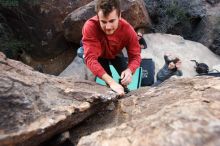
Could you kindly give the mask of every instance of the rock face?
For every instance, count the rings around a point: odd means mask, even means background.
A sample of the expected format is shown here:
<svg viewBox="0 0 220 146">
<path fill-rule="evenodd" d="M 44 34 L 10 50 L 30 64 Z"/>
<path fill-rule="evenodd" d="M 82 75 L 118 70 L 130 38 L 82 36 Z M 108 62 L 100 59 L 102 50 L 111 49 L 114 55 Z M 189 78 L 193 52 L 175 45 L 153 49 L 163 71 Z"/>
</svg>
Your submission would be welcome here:
<svg viewBox="0 0 220 146">
<path fill-rule="evenodd" d="M 157 1 L 145 0 L 147 10 L 148 10 L 150 17 L 152 21 L 152 26 L 155 32 L 168 33 L 170 33 L 180 35 L 184 37 L 185 38 L 190 39 L 196 26 L 200 21 L 206 14 L 205 4 L 204 4 L 203 0 L 181 0 L 183 1 L 175 0 L 163 0 Z"/>
<path fill-rule="evenodd" d="M 65 40 L 64 36 L 64 32 L 62 22 L 67 15 L 77 8 L 82 6 L 91 1 L 91 0 L 76 1 L 70 0 L 38 0 L 36 1 L 31 1 L 21 2 L 14 7 L 4 7 L 0 6 L 0 13 L 6 17 L 7 23 L 9 26 L 9 28 L 12 28 L 15 35 L 20 39 L 25 40 L 30 42 L 30 46 L 25 46 L 31 55 L 31 56 L 36 57 L 44 58 L 53 57 L 59 54 L 70 47 L 70 44 Z"/>
<path fill-rule="evenodd" d="M 88 4 L 83 6 L 78 9 L 77 9 L 67 16 L 64 21 L 65 37 L 67 40 L 78 44 L 81 39 L 82 35 L 81 31 L 83 26 L 86 21 L 87 20 L 93 16 L 95 16 L 95 2 L 97 1 L 93 1 Z M 143 0 L 123 0 L 121 1 L 122 9 L 122 17 L 126 19 L 135 29 L 141 28 L 145 28 L 145 29 L 149 28 L 151 23 L 149 18 L 147 10 L 145 9 Z"/>
<path fill-rule="evenodd" d="M 164 33 L 168 33 L 180 35 L 187 39 L 199 42 L 206 46 L 210 49 L 215 53 L 219 55 L 220 53 L 219 49 L 220 47 L 220 42 L 219 38 L 220 30 L 219 28 L 220 24 L 219 19 L 220 21 L 220 14 L 219 16 L 220 9 L 220 5 L 219 0 L 185 0 L 181 1 L 177 0 L 163 0 L 157 1 L 145 0 L 146 7 L 149 13 L 150 17 L 152 21 L 152 29 L 156 32 Z"/>
<path fill-rule="evenodd" d="M 212 77 L 195 77 L 197 78 L 174 79 L 170 79 L 158 87 L 150 88 L 143 88 L 138 90 L 130 96 L 119 101 L 117 109 L 118 113 L 116 118 L 118 125 L 113 128 L 103 130 L 81 138 L 77 146 L 100 146 L 104 145 L 131 146 L 161 145 L 166 146 L 194 145 L 203 146 L 216 146 L 220 145 L 220 97 L 220 79 Z"/>
<path fill-rule="evenodd" d="M 114 94 L 108 94 L 109 89 L 103 86 L 99 86 L 94 83 L 86 81 L 78 81 L 71 78 L 60 78 L 49 75 L 45 75 L 35 71 L 30 67 L 19 62 L 8 59 L 0 52 L 0 66 L 1 70 L 0 75 L 0 143 L 1 146 L 11 145 L 34 146 L 39 144 L 54 135 L 64 131 L 79 123 L 87 117 L 97 111 L 101 106 L 105 106 L 105 103 L 101 103 L 101 101 L 108 101 L 117 96 Z"/>
<path fill-rule="evenodd" d="M 206 7 L 207 11 L 207 14 L 198 25 L 198 26 L 195 30 L 193 38 L 195 40 L 202 43 L 203 44 L 208 47 L 215 53 L 219 55 L 220 55 L 220 26 L 220 3 L 219 3 L 215 5 L 208 5 L 208 3 Z"/>
</svg>

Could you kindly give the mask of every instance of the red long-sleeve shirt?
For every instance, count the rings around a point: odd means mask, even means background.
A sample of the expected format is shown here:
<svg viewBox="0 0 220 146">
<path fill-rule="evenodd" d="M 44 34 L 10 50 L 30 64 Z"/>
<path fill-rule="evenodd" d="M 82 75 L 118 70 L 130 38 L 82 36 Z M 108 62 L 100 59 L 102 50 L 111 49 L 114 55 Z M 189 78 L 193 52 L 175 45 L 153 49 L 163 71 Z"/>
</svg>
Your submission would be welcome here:
<svg viewBox="0 0 220 146">
<path fill-rule="evenodd" d="M 82 31 L 83 37 L 82 42 L 83 40 L 83 45 L 85 58 L 85 62 L 87 66 L 91 71 L 93 74 L 101 78 L 104 73 L 106 73 L 106 72 L 98 61 L 98 57 L 110 59 L 114 59 L 117 54 L 121 53 L 123 48 L 125 47 L 127 51 L 128 57 L 128 68 L 134 73 L 136 69 L 140 66 L 141 57 L 140 56 L 140 46 L 138 42 L 137 35 L 133 28 L 126 20 L 122 19 L 119 20 L 119 26 L 116 31 L 112 34 L 110 35 L 106 35 L 102 30 L 99 23 L 97 16 L 94 16 L 85 23 Z"/>
</svg>

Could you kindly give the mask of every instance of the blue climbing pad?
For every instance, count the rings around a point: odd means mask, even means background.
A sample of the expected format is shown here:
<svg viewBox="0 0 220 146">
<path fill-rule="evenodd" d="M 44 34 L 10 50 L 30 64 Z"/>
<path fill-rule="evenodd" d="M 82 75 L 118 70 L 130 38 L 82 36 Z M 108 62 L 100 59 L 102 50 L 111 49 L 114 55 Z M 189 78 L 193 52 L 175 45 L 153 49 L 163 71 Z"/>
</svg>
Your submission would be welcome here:
<svg viewBox="0 0 220 146">
<path fill-rule="evenodd" d="M 137 69 L 136 70 L 132 77 L 132 82 L 127 86 L 129 90 L 134 90 L 138 89 L 141 85 L 142 73 L 142 68 L 140 67 Z M 110 69 L 112 73 L 113 78 L 118 84 L 119 82 L 120 77 L 113 65 L 110 65 Z M 104 81 L 101 79 L 97 77 L 96 77 L 95 81 L 97 81 L 95 82 L 101 85 L 106 85 L 105 81 Z"/>
</svg>

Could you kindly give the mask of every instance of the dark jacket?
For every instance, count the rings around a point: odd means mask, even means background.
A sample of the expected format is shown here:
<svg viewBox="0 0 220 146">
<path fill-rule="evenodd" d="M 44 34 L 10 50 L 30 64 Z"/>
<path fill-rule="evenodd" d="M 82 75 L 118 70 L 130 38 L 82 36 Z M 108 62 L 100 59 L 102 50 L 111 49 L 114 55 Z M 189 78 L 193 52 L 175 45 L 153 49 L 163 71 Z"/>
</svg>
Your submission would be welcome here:
<svg viewBox="0 0 220 146">
<path fill-rule="evenodd" d="M 168 56 L 164 55 L 165 64 L 164 65 L 159 71 L 157 74 L 157 81 L 161 81 L 162 82 L 174 75 L 181 76 L 183 75 L 181 70 L 179 70 L 176 68 L 172 69 L 172 70 L 168 68 L 168 66 L 170 62 L 170 59 L 169 61 Z"/>
<path fill-rule="evenodd" d="M 139 41 L 139 44 L 144 46 L 143 50 L 144 49 L 148 48 L 147 47 L 147 44 L 144 38 L 142 36 Z"/>
</svg>

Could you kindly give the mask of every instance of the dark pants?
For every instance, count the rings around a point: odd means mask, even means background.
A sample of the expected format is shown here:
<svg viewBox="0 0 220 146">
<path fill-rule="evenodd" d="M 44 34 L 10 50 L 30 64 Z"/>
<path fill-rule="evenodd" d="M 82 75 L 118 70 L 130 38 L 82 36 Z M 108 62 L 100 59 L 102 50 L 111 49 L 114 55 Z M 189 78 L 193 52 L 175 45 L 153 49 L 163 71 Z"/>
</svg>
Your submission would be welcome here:
<svg viewBox="0 0 220 146">
<path fill-rule="evenodd" d="M 105 70 L 107 73 L 108 74 L 112 77 L 112 73 L 111 72 L 109 64 L 110 66 L 110 64 L 114 66 L 120 77 L 121 75 L 121 74 L 126 68 L 127 70 L 127 63 L 125 58 L 122 53 L 118 55 L 114 58 L 116 59 L 111 59 L 99 58 L 98 60 L 101 65 Z"/>
<path fill-rule="evenodd" d="M 121 75 L 122 72 L 126 69 L 127 69 L 127 63 L 125 58 L 123 54 L 124 53 L 122 53 L 118 54 L 115 58 L 116 59 L 111 59 L 99 58 L 98 61 L 109 75 L 112 77 L 112 75 L 109 65 L 112 64 L 115 68 L 119 75 Z M 78 56 L 84 60 L 84 55 L 83 57 L 84 51 L 84 49 L 82 45 L 82 41 L 81 40 L 80 45 L 82 47 L 78 48 L 77 53 Z"/>
</svg>

